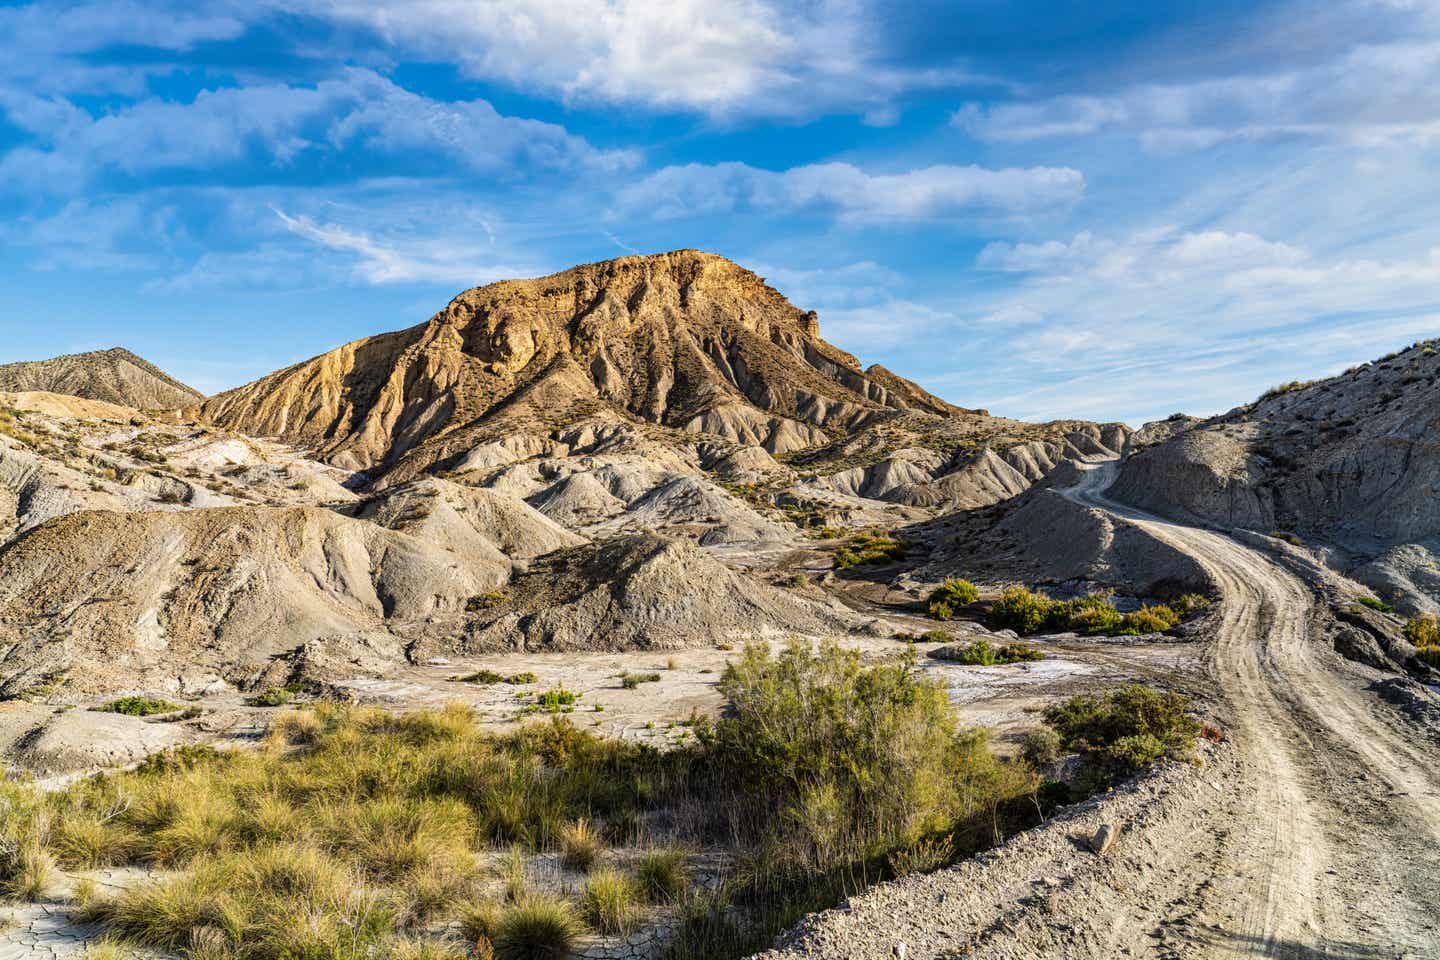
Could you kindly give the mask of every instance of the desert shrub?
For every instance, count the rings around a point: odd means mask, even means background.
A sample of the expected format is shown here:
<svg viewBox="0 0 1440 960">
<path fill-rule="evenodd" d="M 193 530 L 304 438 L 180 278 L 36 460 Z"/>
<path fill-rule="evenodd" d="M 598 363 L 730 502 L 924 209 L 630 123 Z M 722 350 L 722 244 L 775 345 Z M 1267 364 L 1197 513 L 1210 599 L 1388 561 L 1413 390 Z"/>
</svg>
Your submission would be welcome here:
<svg viewBox="0 0 1440 960">
<path fill-rule="evenodd" d="M 1210 604 L 1210 599 L 1200 594 L 1192 593 L 1186 593 L 1170 601 L 1166 605 L 1182 618 L 1191 616 L 1207 608 Z"/>
<path fill-rule="evenodd" d="M 259 707 L 276 707 L 288 704 L 295 698 L 295 692 L 284 687 L 274 687 L 245 699 L 247 705 Z"/>
<path fill-rule="evenodd" d="M 1087 597 L 1071 602 L 1068 612 L 1068 625 L 1071 630 L 1086 635 L 1109 635 L 1121 630 L 1123 618 L 1119 611 L 1106 599 L 1101 597 Z"/>
<path fill-rule="evenodd" d="M 580 697 L 579 693 L 567 689 L 561 686 L 537 694 L 535 704 L 542 710 L 551 713 L 569 712 Z"/>
<path fill-rule="evenodd" d="M 591 873 L 584 884 L 581 895 L 581 909 L 587 921 L 600 932 L 607 934 L 621 934 L 629 932 L 635 925 L 639 913 L 640 889 L 634 878 L 614 868 L 600 868 Z"/>
<path fill-rule="evenodd" d="M 477 612 L 497 609 L 509 603 L 510 597 L 503 591 L 493 591 L 473 596 L 466 601 L 466 611 L 471 612 Z"/>
<path fill-rule="evenodd" d="M 944 620 L 954 619 L 960 610 L 978 600 L 978 591 L 974 584 L 962 579 L 949 579 L 929 595 L 927 603 L 928 614 L 937 619 Z"/>
<path fill-rule="evenodd" d="M 1280 530 L 1273 530 L 1267 535 L 1274 539 L 1278 539 L 1297 547 L 1303 546 L 1303 540 L 1297 535 L 1291 532 Z"/>
<path fill-rule="evenodd" d="M 1125 614 L 1121 619 L 1120 627 L 1113 632 L 1122 635 L 1138 635 L 1161 632 L 1171 629 L 1180 622 L 1180 616 L 1167 606 L 1145 606 L 1140 610 Z"/>
<path fill-rule="evenodd" d="M 564 900 L 534 896 L 506 908 L 498 921 L 491 940 L 497 960 L 559 960 L 569 956 L 576 942 L 584 934 L 584 926 L 571 904 Z"/>
<path fill-rule="evenodd" d="M 685 892 L 688 882 L 688 869 L 684 852 L 676 848 L 662 848 L 646 851 L 635 861 L 634 872 L 642 895 L 651 902 L 664 903 L 676 900 Z"/>
<path fill-rule="evenodd" d="M 581 818 L 561 829 L 560 841 L 562 861 L 571 868 L 588 871 L 598 858 L 603 848 L 603 843 L 598 833 L 587 819 Z"/>
<path fill-rule="evenodd" d="M 1367 596 L 1361 596 L 1357 598 L 1357 602 L 1363 606 L 1381 613 L 1392 613 L 1394 609 L 1392 605 L 1386 603 L 1376 598 Z"/>
<path fill-rule="evenodd" d="M 183 706 L 162 699 L 139 696 L 129 696 L 114 700 L 93 708 L 97 712 L 110 712 L 136 717 L 142 717 L 179 711 Z"/>
<path fill-rule="evenodd" d="M 520 672 L 510 675 L 505 682 L 512 685 L 527 685 L 537 683 L 539 678 L 534 672 Z"/>
<path fill-rule="evenodd" d="M 900 663 L 862 667 L 858 653 L 828 642 L 815 649 L 797 640 L 776 656 L 764 645 L 750 644 L 726 669 L 719 684 L 731 707 L 708 738 L 727 780 L 758 805 L 776 871 L 821 872 L 841 864 L 874 857 L 950 828 L 956 819 L 995 799 L 1001 769 L 980 738 L 960 731 L 943 685 L 916 670 L 913 654 Z M 985 790 L 957 776 L 957 770 L 978 771 L 983 768 L 994 778 Z"/>
<path fill-rule="evenodd" d="M 897 877 L 933 871 L 949 864 L 954 858 L 956 850 L 953 838 L 946 836 L 940 837 L 924 838 L 906 847 L 891 853 L 887 859 L 892 874 Z"/>
<path fill-rule="evenodd" d="M 904 543 L 890 536 L 881 534 L 860 534 L 851 538 L 847 544 L 836 553 L 835 566 L 840 569 L 869 564 L 883 564 L 897 562 L 906 558 L 906 548 Z"/>
<path fill-rule="evenodd" d="M 1022 741 L 1021 754 L 1032 767 L 1039 769 L 1054 763 L 1060 755 L 1061 743 L 1059 734 L 1054 730 L 1046 728 L 1039 728 L 1026 733 Z"/>
<path fill-rule="evenodd" d="M 652 682 L 658 682 L 661 678 L 659 672 L 654 672 L 642 674 L 634 674 L 626 672 L 621 674 L 620 678 L 622 687 L 626 689 L 636 689 L 641 683 Z"/>
<path fill-rule="evenodd" d="M 1260 397 L 1261 401 L 1281 396 L 1286 394 L 1303 390 L 1319 382 L 1320 381 L 1289 381 L 1267 389 Z"/>
<path fill-rule="evenodd" d="M 990 666 L 1042 660 L 1045 656 L 1042 652 L 1026 644 L 1016 643 L 995 646 L 986 638 L 982 637 L 959 649 L 943 648 L 944 654 L 943 659 L 967 665 Z"/>
<path fill-rule="evenodd" d="M 493 937 L 502 913 L 501 906 L 489 899 L 466 904 L 460 909 L 458 918 L 462 932 L 466 939 L 473 943 L 483 941 L 488 942 Z"/>
<path fill-rule="evenodd" d="M 491 685 L 503 682 L 506 678 L 493 670 L 483 669 L 458 678 L 462 682 L 466 682 L 481 685 Z"/>
<path fill-rule="evenodd" d="M 1404 635 L 1417 649 L 1420 656 L 1433 667 L 1440 669 L 1440 620 L 1432 614 L 1419 616 L 1408 620 L 1404 628 Z"/>
<path fill-rule="evenodd" d="M 1139 684 L 1131 684 L 1099 696 L 1076 696 L 1046 710 L 1044 720 L 1057 733 L 1062 748 L 1079 753 L 1086 763 L 1088 775 L 1095 786 L 1107 786 L 1146 767 L 1163 758 L 1182 759 L 1191 756 L 1200 725 L 1185 713 L 1188 702 L 1179 694 L 1159 692 Z"/>
<path fill-rule="evenodd" d="M 38 794 L 19 786 L 0 782 L 0 900 L 31 902 L 43 899 L 50 887 L 54 876 L 54 859 L 47 845 L 50 838 L 51 815 Z"/>
<path fill-rule="evenodd" d="M 1034 593 L 1022 586 L 1014 586 L 1005 589 L 992 606 L 990 613 L 990 623 L 998 629 L 1011 629 L 1021 635 L 1034 634 L 1043 629 L 1051 619 L 1056 603 L 1043 595 Z"/>
</svg>

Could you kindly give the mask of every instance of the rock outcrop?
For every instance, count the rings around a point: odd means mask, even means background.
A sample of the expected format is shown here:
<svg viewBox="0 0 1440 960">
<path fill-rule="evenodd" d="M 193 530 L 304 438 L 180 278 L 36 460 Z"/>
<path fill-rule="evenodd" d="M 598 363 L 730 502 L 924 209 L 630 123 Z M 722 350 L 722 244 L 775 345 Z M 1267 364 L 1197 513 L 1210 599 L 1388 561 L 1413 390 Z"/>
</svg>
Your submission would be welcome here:
<svg viewBox="0 0 1440 960">
<path fill-rule="evenodd" d="M 503 436 L 499 424 L 555 424 L 609 408 L 633 419 L 758 445 L 775 454 L 825 441 L 829 429 L 852 430 L 896 410 L 919 410 L 943 416 L 958 410 L 880 367 L 862 370 L 855 358 L 820 339 L 816 314 L 802 312 L 756 275 L 717 255 L 687 250 L 579 266 L 550 277 L 497 283 L 462 293 L 429 321 L 411 329 L 360 340 L 210 399 L 189 412 L 197 417 L 253 435 L 279 436 L 312 444 L 323 459 L 351 469 L 389 469 L 407 459 L 406 475 L 472 448 L 480 435 Z"/>
</svg>

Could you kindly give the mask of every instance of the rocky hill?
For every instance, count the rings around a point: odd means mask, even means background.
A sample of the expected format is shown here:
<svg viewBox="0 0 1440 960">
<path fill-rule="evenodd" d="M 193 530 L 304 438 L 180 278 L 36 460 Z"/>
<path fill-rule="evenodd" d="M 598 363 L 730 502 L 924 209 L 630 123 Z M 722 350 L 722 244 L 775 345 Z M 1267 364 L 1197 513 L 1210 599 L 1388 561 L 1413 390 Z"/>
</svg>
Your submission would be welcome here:
<svg viewBox="0 0 1440 960">
<path fill-rule="evenodd" d="M 44 392 L 69 395 L 142 409 L 174 409 L 189 406 L 204 399 L 204 395 L 170 376 L 155 366 L 125 349 L 117 347 L 107 350 L 66 355 L 44 360 L 0 365 L 0 392 Z"/>
<path fill-rule="evenodd" d="M 1440 598 L 1440 577 L 1434 573 L 1440 546 L 1440 341 L 1428 341 L 1322 381 L 1286 384 L 1271 390 L 1255 402 L 1205 421 L 1172 423 L 1178 429 L 1140 432 L 1111 492 L 1114 497 L 1163 515 L 1315 541 L 1324 545 L 1333 564 L 1408 609 L 1434 610 Z"/>
<path fill-rule="evenodd" d="M 274 435 L 312 443 L 323 460 L 353 469 L 389 469 L 408 457 L 407 473 L 463 452 L 478 438 L 559 425 L 605 410 L 633 420 L 760 446 L 774 455 L 798 451 L 910 410 L 946 418 L 963 412 L 880 367 L 862 369 L 855 358 L 820 339 L 817 316 L 798 309 L 752 272 L 716 255 L 685 250 L 579 266 L 549 277 L 497 283 L 463 292 L 431 320 L 410 329 L 360 340 L 211 399 L 191 411 L 204 420 L 254 435 Z"/>
</svg>

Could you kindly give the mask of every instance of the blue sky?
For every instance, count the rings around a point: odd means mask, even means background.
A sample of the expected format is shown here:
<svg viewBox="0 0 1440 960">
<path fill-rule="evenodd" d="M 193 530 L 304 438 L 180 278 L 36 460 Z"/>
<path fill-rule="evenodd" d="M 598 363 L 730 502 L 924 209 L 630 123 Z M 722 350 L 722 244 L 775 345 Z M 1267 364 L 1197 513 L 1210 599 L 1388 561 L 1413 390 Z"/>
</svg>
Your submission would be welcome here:
<svg viewBox="0 0 1440 960">
<path fill-rule="evenodd" d="M 1173 412 L 1218 413 L 1280 381 L 1331 373 L 1440 330 L 1440 5 L 1432 0 L 1327 0 L 1323 2 L 903 2 L 739 0 L 285 0 L 0 4 L 0 363 L 123 344 L 210 393 L 364 335 L 421 323 L 464 287 L 630 253 L 699 246 L 759 271 L 803 308 L 819 310 L 823 334 L 867 363 L 880 362 L 957 403 L 1032 419 L 1068 416 L 1141 422 Z"/>
</svg>

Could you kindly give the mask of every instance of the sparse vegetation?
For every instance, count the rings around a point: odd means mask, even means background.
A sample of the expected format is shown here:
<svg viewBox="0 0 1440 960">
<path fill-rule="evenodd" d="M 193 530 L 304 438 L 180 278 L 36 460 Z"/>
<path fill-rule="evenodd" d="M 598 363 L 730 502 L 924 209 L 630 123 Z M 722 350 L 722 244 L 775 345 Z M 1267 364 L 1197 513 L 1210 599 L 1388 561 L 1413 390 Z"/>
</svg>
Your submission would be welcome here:
<svg viewBox="0 0 1440 960">
<path fill-rule="evenodd" d="M 979 595 L 976 586 L 965 579 L 949 579 L 931 593 L 927 601 L 927 609 L 930 615 L 940 620 L 950 620 L 955 619 L 960 610 L 976 602 Z"/>
<path fill-rule="evenodd" d="M 1310 380 L 1312 381 L 1293 381 L 1282 383 L 1267 390 L 1259 396 L 1259 401 L 1270 399 L 1303 390 L 1314 385 L 1320 381 Z"/>
<path fill-rule="evenodd" d="M 1407 640 L 1416 647 L 1421 657 L 1433 667 L 1440 669 L 1440 621 L 1433 613 L 1412 618 L 1405 624 L 1404 633 Z"/>
<path fill-rule="evenodd" d="M 636 689 L 641 683 L 652 682 L 658 682 L 661 678 L 659 673 L 655 672 L 640 674 L 634 674 L 627 672 L 620 674 L 621 686 L 625 689 Z"/>
<path fill-rule="evenodd" d="M 509 595 L 502 591 L 492 591 L 470 597 L 466 603 L 466 611 L 471 612 L 477 612 L 497 609 L 509 603 Z"/>
<path fill-rule="evenodd" d="M 1361 596 L 1356 599 L 1359 604 L 1372 610 L 1383 613 L 1393 613 L 1393 606 L 1373 597 L 1367 596 Z"/>
<path fill-rule="evenodd" d="M 135 717 L 142 717 L 175 712 L 183 709 L 181 705 L 161 699 L 142 696 L 129 696 L 113 700 L 93 708 L 94 712 L 110 712 Z"/>
<path fill-rule="evenodd" d="M 1046 710 L 1044 720 L 1057 734 L 1062 748 L 1080 754 L 1086 765 L 1086 776 L 1094 787 L 1103 788 L 1164 758 L 1183 760 L 1192 755 L 1201 725 L 1185 713 L 1189 702 L 1178 694 L 1156 691 L 1142 685 L 1130 684 L 1100 696 L 1076 696 Z"/>
<path fill-rule="evenodd" d="M 108 934 L 143 949 L 266 960 L 438 954 L 450 949 L 427 938 L 435 927 L 454 921 L 495 957 L 563 956 L 582 934 L 586 915 L 600 931 L 630 930 L 650 904 L 674 905 L 690 938 L 743 915 L 744 938 L 769 936 L 802 908 L 818 908 L 883 877 L 929 866 L 990 844 L 1010 829 L 1033 821 L 1035 779 L 1026 764 L 994 758 L 982 732 L 961 730 L 943 688 L 916 670 L 913 659 L 866 668 L 855 652 L 796 643 L 776 656 L 765 646 L 748 646 L 721 679 L 733 708 L 721 721 L 687 720 L 684 740 L 662 751 L 583 733 L 559 716 L 500 735 L 482 733 L 467 707 L 404 714 L 330 703 L 278 714 L 259 750 L 224 752 L 200 745 L 157 754 L 134 770 L 93 777 L 47 796 L 22 785 L 0 786 L 0 883 L 8 897 L 33 897 L 48 889 L 51 865 L 152 864 L 170 872 L 107 900 L 91 890 L 84 910 Z M 627 873 L 602 865 L 602 835 L 636 836 L 640 824 L 658 819 L 678 825 L 677 844 L 727 849 L 742 866 L 716 894 L 688 889 L 683 847 L 652 849 Z M 554 899 L 527 880 L 526 856 L 557 849 L 568 865 L 591 872 L 575 900 Z M 509 847 L 504 908 L 483 898 L 480 851 L 489 843 Z"/>
<path fill-rule="evenodd" d="M 560 833 L 560 845 L 563 862 L 571 868 L 588 871 L 598 858 L 603 848 L 603 843 L 598 833 L 587 819 L 581 818 L 565 826 Z"/>
<path fill-rule="evenodd" d="M 1268 535 L 1272 538 L 1280 540 L 1295 546 L 1300 547 L 1304 545 L 1303 540 L 1297 535 L 1292 532 L 1280 530 L 1271 530 Z"/>
<path fill-rule="evenodd" d="M 990 666 L 1044 660 L 1044 653 L 1026 644 L 1016 643 L 994 646 L 986 638 L 981 638 L 961 648 L 947 653 L 944 659 L 967 665 Z"/>
<path fill-rule="evenodd" d="M 1006 589 L 991 608 L 989 622 L 995 629 L 1011 629 L 1024 636 L 1049 631 L 1071 631 L 1087 635 L 1133 636 L 1169 630 L 1208 605 L 1208 599 L 1189 593 L 1180 598 L 1183 612 L 1168 605 L 1145 606 L 1138 610 L 1121 614 L 1106 595 L 1093 595 L 1062 601 L 1057 601 L 1019 586 Z"/>
<path fill-rule="evenodd" d="M 845 547 L 841 548 L 835 555 L 835 566 L 840 570 L 862 565 L 885 564 L 897 562 L 904 559 L 906 555 L 906 547 L 901 541 L 887 535 L 879 534 L 861 534 L 851 538 Z"/>
</svg>

